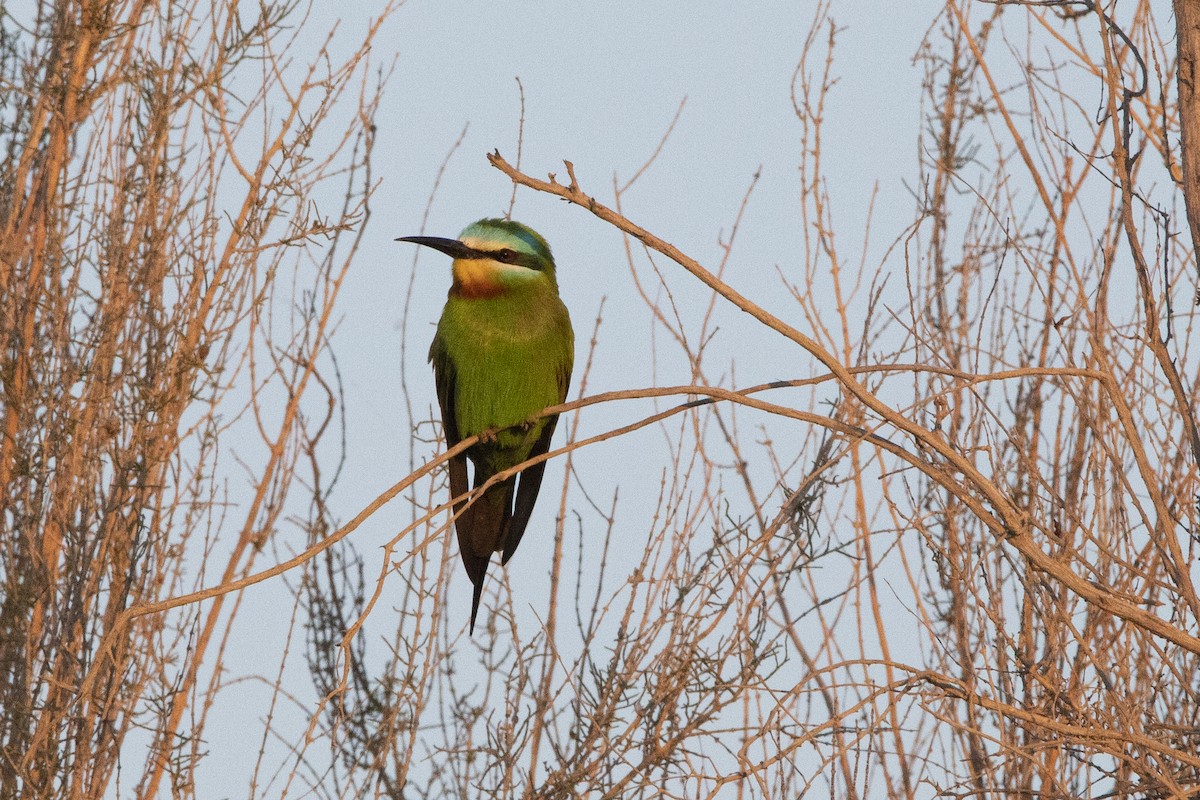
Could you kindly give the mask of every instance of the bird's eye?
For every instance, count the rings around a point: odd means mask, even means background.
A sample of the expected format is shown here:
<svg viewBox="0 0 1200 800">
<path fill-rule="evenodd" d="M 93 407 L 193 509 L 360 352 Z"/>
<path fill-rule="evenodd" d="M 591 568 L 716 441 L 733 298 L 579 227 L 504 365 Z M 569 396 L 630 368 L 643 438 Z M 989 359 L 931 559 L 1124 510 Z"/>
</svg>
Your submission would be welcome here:
<svg viewBox="0 0 1200 800">
<path fill-rule="evenodd" d="M 509 249 L 502 249 L 496 252 L 495 257 L 498 261 L 505 263 L 513 263 L 516 259 L 516 253 Z"/>
</svg>

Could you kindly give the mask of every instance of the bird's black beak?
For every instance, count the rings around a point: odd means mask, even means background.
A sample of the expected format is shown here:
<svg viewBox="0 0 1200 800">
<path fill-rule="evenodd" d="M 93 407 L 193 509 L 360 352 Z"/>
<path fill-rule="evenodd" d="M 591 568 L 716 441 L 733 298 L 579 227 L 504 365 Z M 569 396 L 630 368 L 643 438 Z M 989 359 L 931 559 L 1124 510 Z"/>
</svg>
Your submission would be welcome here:
<svg viewBox="0 0 1200 800">
<path fill-rule="evenodd" d="M 474 257 L 475 251 L 458 240 L 438 237 L 414 236 L 396 238 L 396 241 L 410 242 L 430 247 L 456 259 L 468 259 Z"/>
</svg>

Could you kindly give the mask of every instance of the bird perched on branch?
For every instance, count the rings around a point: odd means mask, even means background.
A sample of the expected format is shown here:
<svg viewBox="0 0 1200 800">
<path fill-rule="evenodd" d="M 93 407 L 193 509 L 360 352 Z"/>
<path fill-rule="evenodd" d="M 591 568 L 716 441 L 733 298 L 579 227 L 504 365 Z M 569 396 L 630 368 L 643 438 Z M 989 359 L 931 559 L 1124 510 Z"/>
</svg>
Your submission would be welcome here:
<svg viewBox="0 0 1200 800">
<path fill-rule="evenodd" d="M 543 477 L 545 461 L 498 482 L 468 503 L 467 459 L 473 464 L 473 489 L 480 489 L 492 476 L 548 451 L 558 415 L 530 421 L 531 416 L 566 399 L 573 364 L 574 338 L 567 309 L 559 298 L 555 267 L 550 249 L 544 238 L 523 224 L 503 219 L 482 219 L 463 230 L 458 239 L 417 236 L 396 239 L 430 247 L 452 257 L 453 282 L 429 353 L 448 447 L 477 434 L 482 439 L 449 462 L 449 474 L 461 557 L 474 587 L 470 623 L 472 634 L 491 553 L 500 552 L 505 565 L 518 547 L 532 512 Z"/>
</svg>

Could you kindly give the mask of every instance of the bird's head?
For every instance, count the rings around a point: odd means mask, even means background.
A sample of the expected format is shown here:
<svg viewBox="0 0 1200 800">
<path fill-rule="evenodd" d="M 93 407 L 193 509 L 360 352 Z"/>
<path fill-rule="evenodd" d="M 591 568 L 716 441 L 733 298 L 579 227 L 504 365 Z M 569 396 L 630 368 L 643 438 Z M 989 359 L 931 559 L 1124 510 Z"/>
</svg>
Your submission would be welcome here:
<svg viewBox="0 0 1200 800">
<path fill-rule="evenodd" d="M 453 294 L 470 298 L 493 297 L 524 288 L 548 287 L 557 293 L 555 266 L 548 243 L 537 233 L 519 222 L 502 219 L 482 219 L 465 228 L 458 239 L 419 236 L 401 237 L 396 239 L 431 247 L 453 258 Z"/>
</svg>

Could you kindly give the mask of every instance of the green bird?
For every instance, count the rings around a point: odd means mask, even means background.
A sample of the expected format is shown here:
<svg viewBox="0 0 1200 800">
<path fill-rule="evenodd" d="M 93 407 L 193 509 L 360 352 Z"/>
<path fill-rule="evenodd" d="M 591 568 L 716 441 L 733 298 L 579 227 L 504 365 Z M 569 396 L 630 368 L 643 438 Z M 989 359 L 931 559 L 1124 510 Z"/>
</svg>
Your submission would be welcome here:
<svg viewBox="0 0 1200 800">
<path fill-rule="evenodd" d="M 474 587 L 470 623 L 472 634 L 491 553 L 501 552 L 501 563 L 506 565 L 522 539 L 537 497 L 545 469 L 545 461 L 496 484 L 464 508 L 468 488 L 467 459 L 473 464 L 473 487 L 477 489 L 494 475 L 548 451 L 557 420 L 556 414 L 528 424 L 531 415 L 565 401 L 573 365 L 574 337 L 568 311 L 559 296 L 554 259 L 544 238 L 525 225 L 505 219 L 482 219 L 463 230 L 458 239 L 417 236 L 396 239 L 431 247 L 453 258 L 453 281 L 429 352 L 447 445 L 452 447 L 467 436 L 483 435 L 480 441 L 449 461 L 449 473 L 461 557 Z"/>
</svg>

